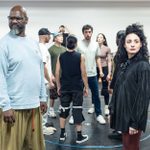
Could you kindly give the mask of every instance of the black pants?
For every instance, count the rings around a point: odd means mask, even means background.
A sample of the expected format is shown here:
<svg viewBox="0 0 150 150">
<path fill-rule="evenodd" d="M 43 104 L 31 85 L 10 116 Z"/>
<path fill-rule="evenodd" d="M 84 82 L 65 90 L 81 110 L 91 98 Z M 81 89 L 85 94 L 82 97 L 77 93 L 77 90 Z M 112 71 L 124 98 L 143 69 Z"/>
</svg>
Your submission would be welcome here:
<svg viewBox="0 0 150 150">
<path fill-rule="evenodd" d="M 74 119 L 74 123 L 77 124 L 79 124 L 83 122 L 84 120 L 84 118 L 82 113 L 83 107 L 82 109 L 83 105 L 82 107 L 83 101 L 83 92 L 81 91 L 61 91 L 60 102 L 63 109 L 64 107 L 64 111 L 61 111 L 60 116 L 60 117 L 64 118 L 68 117 L 70 110 L 70 106 L 72 101 L 72 114 Z"/>
<path fill-rule="evenodd" d="M 105 96 L 104 97 L 105 105 L 108 105 L 109 103 L 109 98 L 108 85 L 108 81 L 106 80 L 108 73 L 108 66 L 104 67 L 102 67 L 102 68 L 104 75 L 102 78 L 102 84 L 101 95 Z M 99 70 L 97 67 L 97 76 L 99 79 Z"/>
</svg>

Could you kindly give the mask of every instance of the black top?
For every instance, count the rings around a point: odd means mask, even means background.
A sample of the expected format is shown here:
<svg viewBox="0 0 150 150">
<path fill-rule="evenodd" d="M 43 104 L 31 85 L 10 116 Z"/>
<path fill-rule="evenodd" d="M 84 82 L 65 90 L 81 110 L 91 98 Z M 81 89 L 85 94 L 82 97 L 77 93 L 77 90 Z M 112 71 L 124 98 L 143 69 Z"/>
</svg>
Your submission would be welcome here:
<svg viewBox="0 0 150 150">
<path fill-rule="evenodd" d="M 148 108 L 150 99 L 150 64 L 145 60 L 137 58 L 140 57 L 137 55 L 131 59 L 127 60 L 127 62 L 123 64 L 120 65 L 118 69 L 112 97 L 110 104 L 111 121 L 111 128 L 115 129 L 115 130 L 124 132 L 128 132 L 130 126 L 131 127 L 144 131 L 145 131 L 148 112 Z"/>
<path fill-rule="evenodd" d="M 66 40 L 69 35 L 68 33 L 64 33 L 62 34 L 63 36 L 63 43 L 61 45 L 65 47 L 66 47 Z"/>
<path fill-rule="evenodd" d="M 80 65 L 81 59 L 81 54 L 75 51 L 71 52 L 65 51 L 67 52 L 65 52 L 60 55 L 60 65 L 62 73 L 61 76 L 61 81 L 60 79 L 61 85 L 61 91 L 83 91 L 83 81 L 82 81 Z"/>
<path fill-rule="evenodd" d="M 113 89 L 114 89 L 114 87 L 115 85 L 118 72 L 119 67 L 120 69 L 120 64 L 116 64 L 114 63 L 115 70 L 114 68 L 114 70 L 112 79 L 110 84 L 110 88 Z"/>
</svg>

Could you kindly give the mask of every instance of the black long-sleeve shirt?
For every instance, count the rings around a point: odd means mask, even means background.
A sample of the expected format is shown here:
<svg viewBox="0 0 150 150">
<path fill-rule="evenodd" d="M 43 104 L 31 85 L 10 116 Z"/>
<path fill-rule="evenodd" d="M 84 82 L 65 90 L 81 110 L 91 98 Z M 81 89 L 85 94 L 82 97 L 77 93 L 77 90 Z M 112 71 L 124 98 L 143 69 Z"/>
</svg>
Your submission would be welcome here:
<svg viewBox="0 0 150 150">
<path fill-rule="evenodd" d="M 111 113 L 111 119 L 112 117 L 111 124 L 111 128 L 115 129 L 115 130 L 124 132 L 128 132 L 130 126 L 131 127 L 144 131 L 145 131 L 147 119 L 149 102 L 150 100 L 150 64 L 145 60 L 137 58 L 135 58 L 140 56 L 135 56 L 127 61 L 127 62 L 119 66 L 119 67 L 113 91 L 113 93 L 110 105 Z"/>
</svg>

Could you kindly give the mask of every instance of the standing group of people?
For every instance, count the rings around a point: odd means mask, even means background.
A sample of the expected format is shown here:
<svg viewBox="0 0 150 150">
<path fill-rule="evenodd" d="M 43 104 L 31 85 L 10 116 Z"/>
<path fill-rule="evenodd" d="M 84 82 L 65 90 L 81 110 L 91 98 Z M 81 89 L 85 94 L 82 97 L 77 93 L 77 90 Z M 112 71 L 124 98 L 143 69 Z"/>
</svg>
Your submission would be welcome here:
<svg viewBox="0 0 150 150">
<path fill-rule="evenodd" d="M 93 111 L 88 111 L 96 114 L 96 120 L 101 124 L 107 124 L 102 114 L 101 103 L 99 96 L 99 89 L 98 82 L 99 74 L 102 79 L 102 89 L 101 93 L 104 97 L 105 103 L 105 115 L 110 115 L 110 123 L 111 127 L 116 132 L 120 131 L 122 135 L 123 146 L 123 150 L 139 150 L 139 144 L 141 133 L 145 131 L 150 97 L 149 88 L 150 90 L 150 67 L 148 59 L 148 51 L 146 38 L 142 26 L 137 24 L 128 25 L 121 39 L 118 43 L 118 49 L 114 59 L 115 67 L 111 82 L 112 67 L 110 51 L 104 34 L 99 33 L 96 40 L 92 40 L 93 28 L 91 25 L 84 25 L 82 31 L 84 38 L 80 41 L 73 35 L 69 35 L 66 39 L 66 47 L 62 47 L 63 40 L 63 36 L 62 32 L 54 33 L 54 45 L 49 49 L 49 53 L 44 44 L 50 41 L 50 32 L 45 28 L 40 29 L 38 33 L 39 37 L 39 43 L 27 36 L 25 32 L 26 26 L 28 22 L 28 17 L 25 8 L 19 5 L 15 5 L 10 11 L 8 18 L 9 22 L 10 32 L 3 37 L 0 41 L 0 117 L 0 149 L 10 150 L 26 150 L 30 149 L 39 150 L 45 150 L 45 146 L 43 132 L 53 134 L 56 129 L 45 125 L 45 120 L 48 114 L 55 118 L 54 108 L 54 99 L 60 96 L 60 125 L 61 131 L 59 140 L 64 141 L 68 135 L 65 129 L 66 118 L 69 116 L 70 107 L 72 101 L 72 114 L 77 134 L 76 143 L 82 143 L 88 140 L 88 135 L 82 133 L 82 124 L 84 117 L 82 113 L 83 107 L 83 95 L 88 96 L 88 89 L 91 89 Z M 47 114 L 47 102 L 46 85 L 50 91 L 50 96 L 51 100 L 49 112 Z M 109 90 L 113 95 L 109 104 Z"/>
</svg>

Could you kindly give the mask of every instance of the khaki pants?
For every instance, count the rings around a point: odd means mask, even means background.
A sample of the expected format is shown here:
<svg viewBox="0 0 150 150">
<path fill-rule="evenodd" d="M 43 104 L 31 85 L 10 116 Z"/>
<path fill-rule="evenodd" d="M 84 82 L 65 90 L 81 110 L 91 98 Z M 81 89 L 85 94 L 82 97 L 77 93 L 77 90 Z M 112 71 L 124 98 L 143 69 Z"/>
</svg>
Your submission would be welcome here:
<svg viewBox="0 0 150 150">
<path fill-rule="evenodd" d="M 0 126 L 2 126 L 2 130 L 0 133 L 1 134 L 0 137 L 2 138 L 1 142 L 1 146 L 0 149 L 3 150 L 45 150 L 45 146 L 44 137 L 42 131 L 42 122 L 40 108 L 34 108 L 36 109 L 22 110 L 16 110 L 15 113 L 15 118 L 16 120 L 14 124 L 8 124 L 4 122 L 2 116 L 0 122 Z"/>
<path fill-rule="evenodd" d="M 2 144 L 2 120 L 1 122 L 2 118 L 2 111 L 0 107 L 0 150 L 2 150 L 2 146 L 1 148 Z"/>
</svg>

